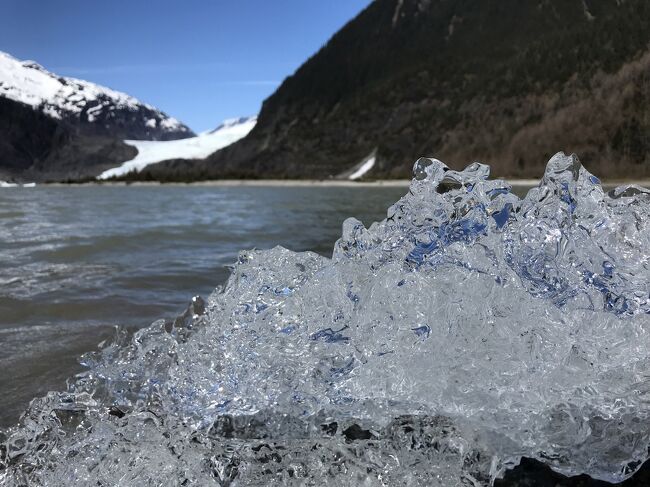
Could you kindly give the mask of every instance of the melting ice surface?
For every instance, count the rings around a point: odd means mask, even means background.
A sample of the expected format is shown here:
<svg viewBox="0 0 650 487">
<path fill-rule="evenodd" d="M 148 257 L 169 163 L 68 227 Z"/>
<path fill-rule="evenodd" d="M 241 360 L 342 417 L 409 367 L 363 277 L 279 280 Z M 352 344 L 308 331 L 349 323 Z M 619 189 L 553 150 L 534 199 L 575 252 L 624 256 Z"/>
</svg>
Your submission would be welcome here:
<svg viewBox="0 0 650 487">
<path fill-rule="evenodd" d="M 567 474 L 585 473 L 614 482 L 629 477 L 647 456 L 650 442 L 650 272 L 650 191 L 629 185 L 605 195 L 598 181 L 572 156 L 553 156 L 538 187 L 519 200 L 504 181 L 488 180 L 489 167 L 474 163 L 460 173 L 435 160 L 419 159 L 409 193 L 389 209 L 387 219 L 366 229 L 358 220 L 348 219 L 331 258 L 279 248 L 242 253 L 225 288 L 216 290 L 205 303 L 196 298 L 186 313 L 171 323 L 159 322 L 84 358 L 89 370 L 73 380 L 68 391 L 34 400 L 18 426 L 7 432 L 0 454 L 0 485 L 382 485 L 485 486 L 524 457 L 536 458 Z"/>
</svg>

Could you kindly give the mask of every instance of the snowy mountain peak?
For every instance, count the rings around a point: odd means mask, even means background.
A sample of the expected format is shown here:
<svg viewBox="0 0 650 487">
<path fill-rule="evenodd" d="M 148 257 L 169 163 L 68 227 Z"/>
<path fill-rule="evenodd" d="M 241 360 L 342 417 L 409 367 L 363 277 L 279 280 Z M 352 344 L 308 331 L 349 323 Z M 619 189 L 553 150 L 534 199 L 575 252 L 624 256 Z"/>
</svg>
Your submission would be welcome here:
<svg viewBox="0 0 650 487">
<path fill-rule="evenodd" d="M 50 72 L 34 61 L 21 61 L 6 53 L 0 51 L 0 96 L 29 105 L 53 118 L 65 121 L 77 127 L 80 132 L 92 135 L 109 135 L 121 138 L 160 140 L 168 140 L 189 137 L 194 135 L 188 127 L 150 105 L 143 103 L 131 96 L 90 82 L 74 78 L 58 76 Z"/>
<path fill-rule="evenodd" d="M 221 124 L 214 129 L 204 132 L 204 134 L 211 134 L 219 132 L 223 130 L 240 126 L 249 126 L 252 128 L 256 124 L 257 120 L 257 116 L 253 116 L 251 117 L 244 117 L 232 118 L 224 120 Z"/>
</svg>

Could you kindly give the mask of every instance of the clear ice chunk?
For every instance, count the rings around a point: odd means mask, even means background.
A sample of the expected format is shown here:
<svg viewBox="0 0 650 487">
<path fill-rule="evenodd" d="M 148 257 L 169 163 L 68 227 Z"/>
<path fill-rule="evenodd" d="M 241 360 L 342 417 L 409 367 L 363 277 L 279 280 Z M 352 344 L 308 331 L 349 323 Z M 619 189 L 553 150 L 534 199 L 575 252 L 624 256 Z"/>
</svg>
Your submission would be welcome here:
<svg viewBox="0 0 650 487">
<path fill-rule="evenodd" d="M 456 172 L 435 159 L 419 159 L 408 194 L 390 208 L 386 219 L 367 228 L 355 219 L 347 219 L 330 259 L 309 252 L 297 253 L 281 248 L 241 253 L 224 288 L 217 289 L 205 303 L 198 299 L 174 322 L 159 321 L 130 337 L 123 333 L 103 348 L 82 358 L 88 370 L 71 381 L 67 390 L 34 400 L 16 427 L 7 431 L 0 452 L 0 485 L 368 485 L 487 486 L 524 457 L 537 459 L 566 474 L 582 473 L 614 482 L 627 478 L 647 459 L 650 442 L 650 191 L 629 185 L 605 194 L 598 180 L 581 166 L 576 157 L 559 153 L 550 160 L 540 184 L 520 200 L 505 181 L 488 179 L 489 167 L 476 163 Z"/>
</svg>

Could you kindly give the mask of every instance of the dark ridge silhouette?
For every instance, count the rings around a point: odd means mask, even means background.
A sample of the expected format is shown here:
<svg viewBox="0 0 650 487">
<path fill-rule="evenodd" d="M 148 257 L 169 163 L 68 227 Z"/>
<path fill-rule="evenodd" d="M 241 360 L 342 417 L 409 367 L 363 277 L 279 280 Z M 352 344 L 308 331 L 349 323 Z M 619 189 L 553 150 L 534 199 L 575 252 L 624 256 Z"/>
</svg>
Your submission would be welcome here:
<svg viewBox="0 0 650 487">
<path fill-rule="evenodd" d="M 44 181 L 49 180 L 76 180 L 93 176 L 104 170 L 115 166 L 137 155 L 137 150 L 112 137 L 95 135 L 80 135 L 67 124 L 49 117 L 27 105 L 0 96 L 0 180 Z"/>
</svg>

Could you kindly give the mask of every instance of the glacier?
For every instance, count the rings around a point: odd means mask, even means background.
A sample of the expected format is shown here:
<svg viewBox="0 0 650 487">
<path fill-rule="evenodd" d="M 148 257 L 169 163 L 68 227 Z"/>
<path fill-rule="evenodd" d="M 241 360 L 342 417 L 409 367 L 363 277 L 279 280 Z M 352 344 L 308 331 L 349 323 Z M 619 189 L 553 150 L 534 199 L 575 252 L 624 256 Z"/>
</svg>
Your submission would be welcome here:
<svg viewBox="0 0 650 487">
<path fill-rule="evenodd" d="M 347 219 L 330 259 L 310 252 L 296 253 L 283 248 L 241 252 L 225 286 L 217 288 L 205 301 L 197 297 L 176 320 L 160 320 L 130 336 L 124 331 L 81 360 L 88 370 L 70 380 L 67 390 L 34 399 L 16 426 L 5 432 L 0 452 L 0 485 L 318 485 L 489 486 L 524 457 L 536 459 L 567 475 L 583 473 L 612 482 L 630 477 L 648 457 L 650 402 L 650 190 L 629 184 L 607 193 L 574 155 L 557 154 L 549 162 L 541 182 L 522 199 L 513 194 L 507 181 L 489 179 L 489 167 L 477 162 L 458 172 L 433 159 L 418 159 L 408 193 L 388 210 L 386 219 L 367 228 L 355 218 Z"/>
<path fill-rule="evenodd" d="M 140 172 L 147 166 L 171 159 L 202 159 L 207 157 L 218 150 L 222 149 L 246 136 L 255 126 L 257 122 L 257 116 L 230 119 L 226 120 L 213 130 L 204 132 L 197 136 L 182 139 L 166 141 L 125 140 L 125 143 L 136 148 L 138 152 L 134 158 L 124 162 L 118 166 L 102 172 L 96 179 L 102 180 L 124 176 L 131 172 Z"/>
</svg>

